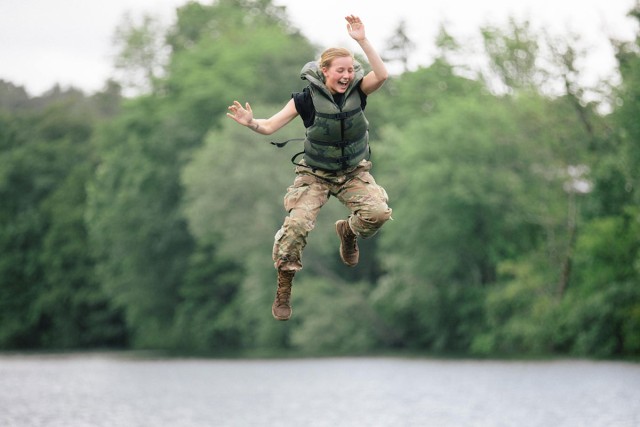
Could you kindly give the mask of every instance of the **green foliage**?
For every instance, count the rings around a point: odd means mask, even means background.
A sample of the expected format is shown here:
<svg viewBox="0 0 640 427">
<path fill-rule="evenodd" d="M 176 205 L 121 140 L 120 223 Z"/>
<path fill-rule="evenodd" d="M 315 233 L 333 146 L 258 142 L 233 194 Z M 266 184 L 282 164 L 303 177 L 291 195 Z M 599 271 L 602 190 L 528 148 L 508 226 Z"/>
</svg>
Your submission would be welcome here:
<svg viewBox="0 0 640 427">
<path fill-rule="evenodd" d="M 376 339 L 375 316 L 366 300 L 367 284 L 350 283 L 331 281 L 322 278 L 314 279 L 297 280 L 294 291 L 296 318 L 291 335 L 291 343 L 293 347 L 303 352 L 313 354 L 327 352 L 328 348 L 332 352 L 358 353 L 373 349 Z M 336 322 L 336 319 L 345 319 L 349 322 Z"/>
<path fill-rule="evenodd" d="M 222 255 L 234 259 L 243 259 L 245 255 L 260 247 L 270 254 L 273 237 L 285 215 L 281 201 L 287 187 L 293 180 L 293 166 L 288 160 L 301 146 L 294 141 L 281 150 L 268 143 L 269 139 L 284 140 L 300 136 L 301 129 L 286 129 L 275 138 L 264 137 L 247 131 L 228 118 L 221 130 L 212 132 L 207 136 L 205 145 L 192 156 L 192 160 L 185 168 L 182 176 L 185 190 L 184 211 L 188 219 L 191 232 L 200 243 L 215 244 Z M 278 107 L 264 107 L 254 104 L 253 109 L 257 114 L 263 110 L 267 116 Z"/>
<path fill-rule="evenodd" d="M 617 55 L 622 82 L 615 94 L 618 107 L 613 114 L 614 122 L 616 126 L 618 137 L 617 145 L 615 145 L 617 169 L 625 179 L 618 184 L 623 185 L 627 197 L 620 201 L 640 205 L 640 198 L 638 188 L 640 188 L 640 178 L 638 174 L 640 167 L 640 125 L 638 119 L 640 112 L 640 35 L 636 35 L 635 42 L 617 43 Z M 639 5 L 630 14 L 640 23 Z M 621 187 L 617 193 L 623 193 Z"/>
<path fill-rule="evenodd" d="M 640 323 L 640 288 L 637 281 L 618 283 L 607 283 L 597 291 L 584 296 L 580 293 L 571 293 L 562 303 L 558 312 L 557 324 L 555 328 L 554 344 L 565 352 L 579 356 L 609 357 L 614 356 L 636 356 L 640 350 L 640 342 L 638 334 L 638 327 Z"/>
<path fill-rule="evenodd" d="M 514 241 L 513 235 L 527 235 L 529 227 L 526 220 L 528 206 L 524 194 L 526 171 L 522 170 L 524 151 L 515 120 L 510 120 L 511 105 L 500 100 L 482 96 L 477 98 L 454 99 L 427 121 L 415 121 L 408 124 L 399 138 L 404 141 L 421 141 L 398 148 L 397 162 L 404 167 L 397 172 L 397 181 L 391 188 L 399 193 L 394 208 L 394 218 L 399 221 L 391 226 L 383 241 L 388 252 L 389 262 L 407 269 L 427 283 L 443 284 L 452 282 L 474 284 L 487 284 L 495 279 L 496 262 L 531 244 L 525 240 Z"/>
<path fill-rule="evenodd" d="M 479 82 L 460 77 L 455 75 L 453 66 L 441 60 L 437 60 L 428 68 L 421 68 L 414 72 L 408 72 L 393 80 L 383 87 L 384 99 L 373 102 L 367 106 L 367 117 L 371 108 L 382 108 L 384 112 L 384 118 L 385 122 L 401 125 L 405 125 L 415 120 L 424 120 L 439 112 L 443 105 L 457 99 L 478 96 L 486 91 Z"/>
<path fill-rule="evenodd" d="M 167 77 L 164 86 L 178 120 L 187 126 L 204 131 L 215 124 L 214 118 L 223 116 L 229 103 L 236 99 L 242 102 L 285 104 L 290 97 L 290 93 L 302 87 L 299 72 L 303 64 L 314 58 L 314 51 L 309 43 L 300 37 L 289 33 L 282 27 L 283 23 L 279 19 L 256 13 L 251 7 L 251 13 L 247 14 L 229 1 L 225 1 L 210 7 L 190 3 L 179 14 L 178 23 L 170 39 L 176 50 L 170 61 Z M 204 16 L 210 17 L 205 23 Z"/>
<path fill-rule="evenodd" d="M 41 345 L 46 347 L 63 348 L 109 345 L 122 345 L 126 332 L 119 312 L 112 308 L 109 300 L 101 289 L 95 274 L 95 263 L 90 254 L 84 218 L 84 207 L 86 203 L 85 186 L 93 169 L 88 165 L 78 165 L 45 201 L 42 207 L 50 222 L 47 233 L 42 242 L 42 262 L 44 270 L 44 286 L 34 303 L 37 311 L 43 314 L 39 322 L 45 322 L 49 325 L 43 333 Z"/>
<path fill-rule="evenodd" d="M 246 275 L 234 282 L 236 297 L 243 304 L 233 321 L 234 328 L 240 328 L 241 347 L 285 345 L 287 337 L 270 322 L 270 308 L 276 281 L 271 258 L 271 249 L 274 234 L 280 226 L 285 214 L 281 201 L 287 186 L 291 184 L 293 177 L 293 167 L 288 159 L 300 148 L 294 141 L 281 150 L 269 144 L 267 138 L 250 132 L 228 119 L 220 131 L 210 132 L 202 148 L 195 152 L 190 163 L 185 167 L 182 177 L 185 193 L 183 209 L 188 220 L 190 232 L 201 245 L 214 246 L 219 257 L 230 260 L 244 267 Z M 292 126 L 278 135 L 281 140 L 300 136 Z M 253 106 L 254 112 L 264 111 L 266 116 L 279 107 L 264 107 L 258 104 Z"/>
<path fill-rule="evenodd" d="M 506 280 L 505 285 L 492 288 L 485 302 L 486 332 L 478 335 L 474 340 L 472 350 L 480 354 L 504 353 L 509 354 L 561 352 L 581 356 L 624 356 L 637 354 L 639 341 L 637 331 L 640 308 L 640 288 L 637 281 L 638 273 L 639 226 L 637 212 L 631 212 L 627 218 L 601 218 L 586 225 L 577 242 L 574 263 L 575 273 L 568 292 L 559 300 L 555 287 L 555 278 L 545 267 L 547 261 L 540 256 L 502 264 L 500 268 L 501 274 Z"/>
<path fill-rule="evenodd" d="M 482 321 L 482 307 L 477 303 L 483 300 L 484 290 L 479 287 L 453 283 L 445 287 L 437 287 L 423 279 L 412 277 L 405 273 L 399 272 L 383 280 L 371 296 L 371 300 L 385 327 L 378 330 L 379 341 L 387 346 L 414 349 L 426 349 L 438 352 L 467 352 L 472 339 L 477 333 Z"/>
<path fill-rule="evenodd" d="M 242 343 L 236 320 L 240 313 L 240 303 L 237 297 L 240 282 L 242 278 L 241 266 L 229 260 L 221 259 L 213 246 L 204 246 L 199 248 L 192 253 L 186 275 L 180 290 L 181 302 L 177 305 L 173 332 L 175 336 L 175 347 L 179 349 L 203 352 L 208 352 L 240 348 Z"/>
<path fill-rule="evenodd" d="M 566 307 L 571 314 L 567 319 L 566 329 L 572 332 L 580 330 L 579 335 L 568 338 L 573 352 L 582 355 L 594 354 L 600 356 L 637 354 L 639 347 L 638 329 L 640 308 L 640 287 L 638 281 L 640 270 L 640 211 L 636 208 L 628 208 L 622 216 L 597 218 L 586 224 L 576 246 L 575 266 L 576 272 Z"/>
<path fill-rule="evenodd" d="M 554 329 L 556 323 L 554 319 L 557 305 L 553 284 L 554 275 L 546 268 L 547 260 L 538 254 L 533 254 L 527 258 L 515 261 L 506 261 L 500 264 L 499 271 L 502 281 L 501 285 L 490 288 L 484 301 L 484 331 L 475 335 L 470 349 L 472 353 L 484 355 L 499 354 L 544 354 L 553 350 L 549 335 Z"/>
<path fill-rule="evenodd" d="M 99 135 L 99 142 L 101 161 L 89 190 L 87 217 L 94 253 L 98 260 L 97 270 L 103 287 L 113 301 L 124 310 L 129 327 L 134 331 L 135 344 L 142 347 L 163 345 L 166 330 L 170 327 L 178 295 L 178 288 L 185 270 L 192 242 L 178 208 L 181 192 L 178 182 L 179 164 L 174 160 L 177 153 L 170 130 L 163 132 L 163 124 L 152 99 L 141 99 L 138 103 L 130 104 L 121 117 Z"/>
<path fill-rule="evenodd" d="M 131 72 L 144 71 L 148 91 L 122 102 L 120 84 L 107 81 L 104 91 L 91 96 L 55 87 L 43 97 L 32 98 L 22 89 L 0 81 L 0 349 L 120 346 L 210 353 L 263 350 L 311 354 L 358 353 L 388 348 L 481 355 L 558 354 L 605 357 L 636 357 L 640 352 L 640 228 L 638 204 L 640 51 L 638 42 L 614 42 L 622 81 L 615 90 L 612 114 L 601 114 L 585 94 L 599 91 L 580 86 L 580 54 L 572 38 L 550 45 L 525 22 L 483 29 L 485 52 L 493 74 L 464 63 L 460 44 L 442 28 L 436 42 L 440 53 L 432 65 L 394 77 L 367 102 L 375 178 L 389 192 L 393 217 L 375 238 L 361 242 L 362 260 L 355 270 L 341 265 L 333 223 L 348 211 L 333 199 L 322 209 L 304 255 L 304 270 L 296 274 L 293 292 L 294 317 L 288 322 L 275 322 L 269 313 L 277 283 L 270 252 L 274 235 L 286 215 L 281 201 L 295 174 L 289 159 L 302 148 L 296 141 L 279 150 L 268 143 L 305 135 L 299 120 L 269 138 L 254 133 L 224 117 L 230 101 L 250 102 L 257 118 L 275 114 L 303 84 L 298 70 L 319 53 L 287 20 L 286 10 L 267 0 L 222 0 L 206 5 L 191 1 L 178 9 L 175 23 L 165 33 L 150 21 L 129 22 L 119 31 L 121 67 Z M 398 26 L 402 48 L 412 45 Z"/>
<path fill-rule="evenodd" d="M 200 145 L 207 130 L 219 125 L 228 104 L 237 94 L 237 88 L 249 88 L 248 96 L 268 92 L 271 83 L 280 85 L 281 79 L 255 79 L 256 61 L 264 63 L 265 73 L 271 70 L 271 51 L 283 51 L 282 60 L 308 49 L 299 37 L 287 37 L 276 16 L 266 19 L 256 11 L 259 3 L 246 3 L 252 12 L 247 18 L 235 2 L 221 2 L 211 6 L 188 4 L 178 12 L 178 22 L 168 38 L 175 50 L 169 61 L 166 77 L 158 81 L 155 93 L 132 100 L 123 110 L 120 117 L 98 135 L 101 162 L 91 188 L 87 215 L 102 284 L 116 304 L 125 311 L 128 326 L 133 332 L 133 344 L 140 347 L 172 347 L 164 332 L 176 321 L 178 331 L 199 320 L 186 318 L 183 308 L 193 304 L 201 306 L 200 316 L 211 311 L 197 297 L 200 287 L 189 273 L 195 246 L 193 237 L 189 232 L 182 205 L 183 191 L 180 175 L 194 148 Z M 213 331 L 188 339 L 189 344 L 203 350 L 208 348 Z M 209 245 L 222 256 L 226 256 L 226 247 L 202 238 L 196 233 L 195 237 L 205 248 Z"/>
<path fill-rule="evenodd" d="M 1 114 L 0 198 L 4 201 L 0 207 L 0 253 L 0 290 L 2 305 L 0 312 L 0 348 L 73 348 L 105 344 L 118 345 L 123 343 L 126 335 L 119 316 L 101 290 L 94 273 L 94 261 L 89 254 L 88 243 L 84 224 L 85 184 L 93 172 L 92 157 L 93 151 L 89 139 L 98 118 L 96 105 L 77 91 L 62 92 L 55 89 L 41 99 L 26 102 L 14 109 Z"/>
<path fill-rule="evenodd" d="M 608 282 L 625 282 L 636 278 L 639 271 L 637 263 L 640 258 L 640 208 L 632 209 L 628 208 L 623 216 L 611 217 L 604 217 L 595 219 L 584 225 L 576 246 L 575 263 L 576 272 L 575 277 L 575 286 L 586 294 L 603 286 Z"/>
</svg>

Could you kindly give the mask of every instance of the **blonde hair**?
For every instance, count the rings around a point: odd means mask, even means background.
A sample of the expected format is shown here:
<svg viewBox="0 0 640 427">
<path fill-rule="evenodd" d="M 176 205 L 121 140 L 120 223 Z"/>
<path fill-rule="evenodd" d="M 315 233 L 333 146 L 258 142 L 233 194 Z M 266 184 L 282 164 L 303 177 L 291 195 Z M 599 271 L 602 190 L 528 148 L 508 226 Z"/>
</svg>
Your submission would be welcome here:
<svg viewBox="0 0 640 427">
<path fill-rule="evenodd" d="M 328 48 L 322 53 L 318 63 L 321 68 L 325 67 L 328 68 L 330 67 L 333 60 L 337 58 L 344 57 L 351 57 L 353 60 L 353 55 L 348 49 L 344 48 Z"/>
</svg>

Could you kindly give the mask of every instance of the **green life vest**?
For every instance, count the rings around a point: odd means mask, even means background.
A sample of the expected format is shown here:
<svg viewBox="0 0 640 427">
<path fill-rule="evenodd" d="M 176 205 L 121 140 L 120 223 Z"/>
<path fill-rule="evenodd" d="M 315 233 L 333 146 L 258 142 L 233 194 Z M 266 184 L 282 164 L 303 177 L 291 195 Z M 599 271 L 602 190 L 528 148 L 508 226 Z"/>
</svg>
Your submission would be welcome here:
<svg viewBox="0 0 640 427">
<path fill-rule="evenodd" d="M 301 78 L 310 82 L 310 92 L 315 109 L 315 116 L 313 124 L 306 129 L 306 137 L 304 141 L 304 162 L 311 168 L 329 171 L 340 171 L 356 166 L 369 155 L 368 132 L 368 122 L 361 107 L 361 99 L 357 87 L 364 75 L 363 69 L 358 62 L 354 60 L 355 72 L 355 78 L 351 82 L 344 95 L 341 105 L 337 105 L 331 93 L 325 85 L 323 75 L 316 62 L 308 62 L 301 71 Z"/>
</svg>

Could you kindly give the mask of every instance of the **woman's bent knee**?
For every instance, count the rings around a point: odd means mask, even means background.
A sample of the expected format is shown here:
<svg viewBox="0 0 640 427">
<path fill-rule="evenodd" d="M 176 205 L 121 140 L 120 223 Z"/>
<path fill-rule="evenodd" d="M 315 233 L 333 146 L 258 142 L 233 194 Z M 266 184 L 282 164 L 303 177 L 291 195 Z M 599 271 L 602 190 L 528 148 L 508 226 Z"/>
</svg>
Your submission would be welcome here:
<svg viewBox="0 0 640 427">
<path fill-rule="evenodd" d="M 352 218 L 351 225 L 354 230 L 359 237 L 366 238 L 370 237 L 376 234 L 379 229 L 390 219 L 391 219 L 392 209 L 385 205 L 377 209 L 366 210 L 366 212 L 360 211 Z"/>
</svg>

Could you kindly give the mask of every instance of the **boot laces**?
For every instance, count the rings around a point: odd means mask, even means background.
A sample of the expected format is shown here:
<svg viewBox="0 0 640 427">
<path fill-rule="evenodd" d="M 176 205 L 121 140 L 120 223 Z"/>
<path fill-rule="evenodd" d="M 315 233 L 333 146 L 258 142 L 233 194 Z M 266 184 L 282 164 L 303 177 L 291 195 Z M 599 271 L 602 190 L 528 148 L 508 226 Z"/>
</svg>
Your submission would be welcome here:
<svg viewBox="0 0 640 427">
<path fill-rule="evenodd" d="M 279 273 L 284 276 L 279 276 L 278 285 L 276 296 L 277 306 L 287 306 L 289 303 L 291 292 L 291 281 L 293 277 L 293 274 L 286 272 L 284 273 Z"/>
<path fill-rule="evenodd" d="M 352 232 L 348 223 L 345 223 L 344 227 L 344 231 L 343 235 L 344 235 L 345 246 L 346 246 L 354 252 L 357 246 L 357 236 Z"/>
</svg>

